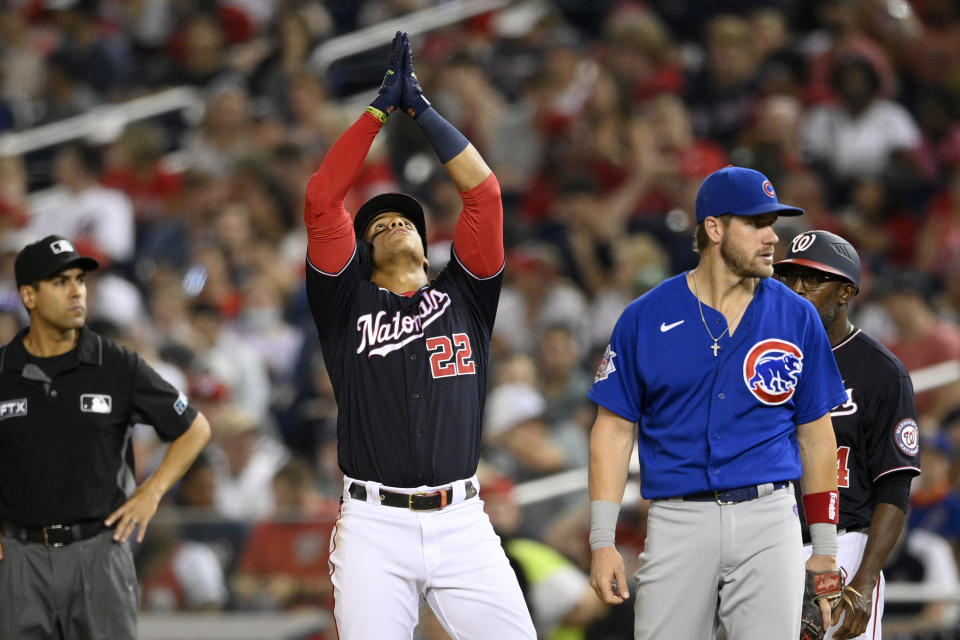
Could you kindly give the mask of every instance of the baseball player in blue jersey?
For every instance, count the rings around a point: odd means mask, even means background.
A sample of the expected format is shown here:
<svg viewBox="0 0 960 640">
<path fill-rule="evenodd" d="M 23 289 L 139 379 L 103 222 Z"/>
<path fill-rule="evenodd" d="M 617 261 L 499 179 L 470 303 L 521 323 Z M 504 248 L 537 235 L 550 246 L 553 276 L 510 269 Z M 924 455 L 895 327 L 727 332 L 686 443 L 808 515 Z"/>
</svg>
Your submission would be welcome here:
<svg viewBox="0 0 960 640">
<path fill-rule="evenodd" d="M 498 182 L 475 148 L 424 99 L 413 71 L 407 35 L 396 34 L 388 70 L 374 102 L 332 147 L 307 185 L 305 219 L 308 236 L 306 287 L 309 301 L 338 405 L 338 459 L 344 478 L 343 504 L 331 540 L 330 559 L 338 636 L 344 640 L 410 640 L 416 627 L 420 603 L 425 599 L 451 638 L 533 640 L 536 636 L 519 584 L 480 501 L 477 476 L 491 334 L 501 287 L 504 262 L 503 213 Z M 398 108 L 413 117 L 431 143 L 463 200 L 449 263 L 433 280 L 428 282 L 424 212 L 417 200 L 405 194 L 380 194 L 363 205 L 352 221 L 343 201 L 360 170 L 372 142 L 390 114 Z"/>
<path fill-rule="evenodd" d="M 629 596 L 623 561 L 615 546 L 614 529 L 625 486 L 634 437 L 638 439 L 642 496 L 651 500 L 646 541 L 636 576 L 635 637 L 639 640 L 714 638 L 720 626 L 735 640 L 798 638 L 805 580 L 800 527 L 791 481 L 800 478 L 813 538 L 813 554 L 805 566 L 812 577 L 836 576 L 837 523 L 836 443 L 828 411 L 847 397 L 814 305 L 794 295 L 772 276 L 774 248 L 779 239 L 771 226 L 779 215 L 802 215 L 802 210 L 779 203 L 769 179 L 754 170 L 729 166 L 706 177 L 696 199 L 698 268 L 667 280 L 634 302 L 620 316 L 589 395 L 600 407 L 590 436 L 591 582 L 603 601 L 617 605 Z M 826 624 L 832 619 L 826 599 L 819 605 Z"/>
<path fill-rule="evenodd" d="M 830 412 L 837 442 L 837 480 L 841 498 L 837 559 L 850 578 L 844 589 L 842 620 L 823 636 L 828 640 L 871 640 L 881 637 L 884 586 L 883 567 L 905 524 L 911 479 L 920 472 L 919 432 L 911 379 L 904 365 L 884 346 L 852 324 L 848 318 L 848 305 L 859 290 L 861 267 L 858 251 L 845 239 L 827 231 L 815 230 L 802 233 L 791 239 L 785 258 L 774 266 L 778 279 L 817 308 L 847 390 L 845 401 Z"/>
</svg>

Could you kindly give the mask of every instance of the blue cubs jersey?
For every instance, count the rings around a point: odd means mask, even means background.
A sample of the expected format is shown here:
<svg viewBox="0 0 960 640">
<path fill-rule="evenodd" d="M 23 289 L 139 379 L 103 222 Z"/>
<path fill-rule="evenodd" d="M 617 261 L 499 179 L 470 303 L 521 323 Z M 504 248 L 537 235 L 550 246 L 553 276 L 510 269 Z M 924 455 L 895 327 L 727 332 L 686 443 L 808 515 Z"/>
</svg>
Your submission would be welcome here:
<svg viewBox="0 0 960 640">
<path fill-rule="evenodd" d="M 802 475 L 795 425 L 813 422 L 846 400 L 846 392 L 819 316 L 812 304 L 772 278 L 762 279 L 733 336 L 723 333 L 728 325 L 722 313 L 703 304 L 702 312 L 713 336 L 723 335 L 717 357 L 710 348 L 713 342 L 702 322 L 697 300 L 682 274 L 669 279 L 629 305 L 618 321 L 588 397 L 623 418 L 637 423 L 642 495 L 655 500 L 709 490 L 720 490 L 761 483 L 797 479 Z"/>
<path fill-rule="evenodd" d="M 364 277 L 371 260 L 368 245 L 359 242 L 354 255 L 339 274 L 324 273 L 307 261 L 307 294 L 338 405 L 338 452 L 340 468 L 346 475 L 359 480 L 374 480 L 395 487 L 437 486 L 474 475 L 478 465 L 490 343 L 504 272 L 482 279 L 468 272 L 451 248 L 451 261 L 433 281 L 408 297 L 379 287 Z"/>
</svg>

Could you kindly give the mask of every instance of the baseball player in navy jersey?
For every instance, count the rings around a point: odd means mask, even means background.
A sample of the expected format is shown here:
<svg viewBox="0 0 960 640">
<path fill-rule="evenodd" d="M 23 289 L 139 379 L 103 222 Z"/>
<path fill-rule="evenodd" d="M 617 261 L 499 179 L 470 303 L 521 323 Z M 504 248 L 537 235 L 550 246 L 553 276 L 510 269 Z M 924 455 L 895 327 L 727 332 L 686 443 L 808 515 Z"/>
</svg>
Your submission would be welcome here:
<svg viewBox="0 0 960 640">
<path fill-rule="evenodd" d="M 801 233 L 791 240 L 785 258 L 774 266 L 778 279 L 817 307 L 846 387 L 846 400 L 830 412 L 837 442 L 837 477 L 840 496 L 838 560 L 849 576 L 844 599 L 844 611 L 839 625 L 827 631 L 826 637 L 841 640 L 853 638 L 880 639 L 884 581 L 881 570 L 903 527 L 908 503 L 911 478 L 920 472 L 918 428 L 911 379 L 903 364 L 883 345 L 854 326 L 848 319 L 848 304 L 859 291 L 861 268 L 858 253 L 849 242 L 830 232 L 818 230 Z"/>
<path fill-rule="evenodd" d="M 452 638 L 534 639 L 536 635 L 517 580 L 478 498 L 477 471 L 491 334 L 500 292 L 504 262 L 502 206 L 498 182 L 475 148 L 429 105 L 413 73 L 408 37 L 397 32 L 384 81 L 370 107 L 335 143 L 307 185 L 305 215 L 308 238 L 306 290 L 338 405 L 338 458 L 344 477 L 343 503 L 331 541 L 330 563 L 338 634 L 343 640 L 410 639 L 416 627 L 420 602 L 425 599 Z M 424 212 L 416 200 L 405 194 L 380 194 L 363 205 L 352 222 L 343 200 L 360 170 L 372 142 L 391 112 L 399 108 L 415 118 L 464 200 L 448 264 L 431 282 L 426 275 Z"/>
<path fill-rule="evenodd" d="M 619 319 L 588 396 L 600 405 L 590 438 L 589 480 L 591 504 L 592 585 L 605 602 L 616 605 L 630 596 L 622 558 L 615 548 L 614 529 L 623 494 L 634 437 L 638 439 L 642 496 L 651 500 L 646 541 L 636 576 L 635 638 L 645 640 L 714 638 L 719 626 L 735 640 L 798 638 L 804 583 L 801 532 L 791 481 L 800 478 L 813 535 L 814 553 L 806 564 L 807 571 L 836 571 L 837 494 L 834 438 L 829 411 L 847 398 L 814 305 L 797 297 L 772 277 L 774 248 L 779 239 L 771 226 L 779 215 L 802 215 L 802 210 L 779 203 L 769 179 L 754 170 L 730 166 L 707 176 L 696 197 L 698 268 L 665 281 L 629 305 Z M 826 601 L 820 606 L 825 622 L 832 620 Z"/>
</svg>

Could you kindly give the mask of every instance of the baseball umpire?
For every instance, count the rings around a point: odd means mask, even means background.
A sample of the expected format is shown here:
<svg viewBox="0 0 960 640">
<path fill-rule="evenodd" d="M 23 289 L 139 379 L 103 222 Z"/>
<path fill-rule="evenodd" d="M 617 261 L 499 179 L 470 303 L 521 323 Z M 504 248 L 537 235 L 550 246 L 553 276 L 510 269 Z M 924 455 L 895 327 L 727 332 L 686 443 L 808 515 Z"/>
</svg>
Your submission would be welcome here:
<svg viewBox="0 0 960 640">
<path fill-rule="evenodd" d="M 504 262 L 502 206 L 498 182 L 475 148 L 424 97 L 413 70 L 408 37 L 398 31 L 383 82 L 370 107 L 336 141 L 307 185 L 305 215 L 307 234 L 307 294 L 338 405 L 338 459 L 344 477 L 343 504 L 330 544 L 337 630 L 343 640 L 411 639 L 423 597 L 452 638 L 535 638 L 534 628 L 517 580 L 484 511 L 476 478 L 492 327 L 499 298 Z M 343 200 L 360 170 L 372 142 L 390 113 L 399 108 L 415 118 L 464 200 L 448 265 L 430 282 L 426 274 L 426 231 L 423 207 L 411 196 L 395 193 L 377 195 L 362 206 L 352 222 Z"/>
<path fill-rule="evenodd" d="M 791 481 L 801 477 L 804 504 L 812 524 L 814 554 L 805 565 L 811 576 L 839 578 L 835 557 L 837 495 L 834 436 L 828 411 L 847 397 L 825 333 L 814 308 L 772 278 L 774 248 L 779 239 L 771 226 L 779 215 L 802 215 L 802 210 L 780 203 L 768 178 L 753 169 L 726 167 L 706 177 L 696 198 L 698 268 L 667 280 L 629 305 L 619 319 L 589 395 L 600 407 L 590 438 L 589 478 L 591 505 L 592 584 L 604 601 L 617 605 L 629 596 L 623 560 L 615 547 L 614 532 L 634 440 L 638 438 L 642 495 L 651 501 L 645 546 L 637 575 L 635 637 L 639 640 L 713 637 L 719 625 L 736 640 L 796 638 L 799 634 L 804 578 L 800 525 Z M 832 619 L 827 603 L 820 608 L 826 623 Z"/>
<path fill-rule="evenodd" d="M 0 637 L 21 640 L 62 639 L 133 640 L 137 635 L 138 588 L 128 539 L 134 534 L 141 541 L 163 495 L 182 475 L 211 436 L 207 420 L 133 351 L 120 347 L 84 327 L 86 316 L 86 273 L 99 267 L 93 258 L 78 255 L 71 243 L 60 236 L 49 236 L 22 249 L 15 260 L 15 279 L 31 323 L 0 351 Z M 134 423 L 151 424 L 170 445 L 160 465 L 146 481 L 136 487 L 131 435 Z"/>
<path fill-rule="evenodd" d="M 817 308 L 846 387 L 846 400 L 830 412 L 837 442 L 837 477 L 840 496 L 838 560 L 850 578 L 843 595 L 843 616 L 839 626 L 828 630 L 825 637 L 838 640 L 880 638 L 884 582 L 881 571 L 905 523 L 911 479 L 920 472 L 919 434 L 911 379 L 903 364 L 885 347 L 848 321 L 848 304 L 859 291 L 861 268 L 858 252 L 848 241 L 832 233 L 816 229 L 794 236 L 784 259 L 774 266 L 778 279 Z M 809 543 L 809 534 L 804 526 L 805 541 Z"/>
</svg>

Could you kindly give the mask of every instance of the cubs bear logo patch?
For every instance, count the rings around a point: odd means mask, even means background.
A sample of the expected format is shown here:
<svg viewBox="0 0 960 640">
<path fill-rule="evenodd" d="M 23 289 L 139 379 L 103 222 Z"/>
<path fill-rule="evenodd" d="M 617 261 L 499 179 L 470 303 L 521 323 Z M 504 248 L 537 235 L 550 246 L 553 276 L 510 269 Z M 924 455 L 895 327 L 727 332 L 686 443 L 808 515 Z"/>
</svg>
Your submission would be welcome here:
<svg viewBox="0 0 960 640">
<path fill-rule="evenodd" d="M 617 370 L 613 361 L 617 354 L 612 349 L 610 345 L 608 344 L 602 357 L 595 375 L 595 382 L 606 380 L 610 374 Z"/>
<path fill-rule="evenodd" d="M 743 379 L 751 394 L 766 405 L 779 405 L 788 401 L 794 394 L 803 365 L 803 353 L 796 345 L 788 341 L 779 339 L 766 339 L 752 346 L 744 359 L 743 372 Z"/>
</svg>

